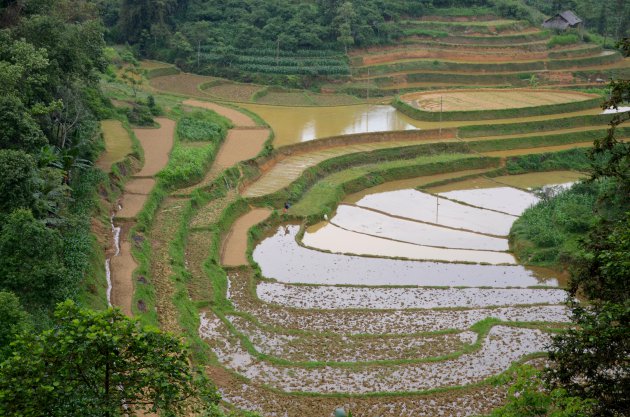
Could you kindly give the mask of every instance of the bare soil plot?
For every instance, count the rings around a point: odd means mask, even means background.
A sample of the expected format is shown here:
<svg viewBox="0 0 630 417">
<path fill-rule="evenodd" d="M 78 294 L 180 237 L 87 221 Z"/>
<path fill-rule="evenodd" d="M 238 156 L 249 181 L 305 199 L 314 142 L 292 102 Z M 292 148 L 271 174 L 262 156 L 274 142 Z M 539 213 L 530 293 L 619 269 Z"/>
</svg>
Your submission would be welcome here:
<svg viewBox="0 0 630 417">
<path fill-rule="evenodd" d="M 226 266 L 233 266 L 246 265 L 248 262 L 246 255 L 248 236 L 248 232 L 250 228 L 268 218 L 272 210 L 257 207 L 235 221 L 223 243 L 221 253 L 221 263 Z"/>
<path fill-rule="evenodd" d="M 205 83 L 216 80 L 216 78 L 212 77 L 183 73 L 166 76 L 156 77 L 150 80 L 150 85 L 158 90 L 189 96 L 198 97 L 207 97 L 207 95 L 199 89 L 199 86 Z"/>
<path fill-rule="evenodd" d="M 583 101 L 597 97 L 596 95 L 569 91 L 547 90 L 463 90 L 459 91 L 446 91 L 403 94 L 401 99 L 417 108 L 430 112 L 451 111 L 494 110 L 523 108 Z"/>
<path fill-rule="evenodd" d="M 119 120 L 105 120 L 101 122 L 101 131 L 102 131 L 105 144 L 105 150 L 96 162 L 96 165 L 106 173 L 110 173 L 112 164 L 120 161 L 133 152 L 131 140 L 127 131 Z"/>
<path fill-rule="evenodd" d="M 122 240 L 120 244 L 120 254 L 111 258 L 110 265 L 112 286 L 111 299 L 112 305 L 120 307 L 124 314 L 131 317 L 133 315 L 132 306 L 134 287 L 132 276 L 134 271 L 138 266 L 131 254 L 131 243 L 127 240 Z"/>
<path fill-rule="evenodd" d="M 174 141 L 175 121 L 162 117 L 154 119 L 160 124 L 160 128 L 156 129 L 148 128 L 144 129 L 133 129 L 144 150 L 144 157 L 145 161 L 142 170 L 135 175 L 138 177 L 151 177 L 155 175 L 167 165 L 169 157 Z"/>
<path fill-rule="evenodd" d="M 262 150 L 265 143 L 269 136 L 269 129 L 265 128 L 259 128 L 255 129 L 234 129 L 230 130 L 225 141 L 222 145 L 216 158 L 214 165 L 220 169 L 224 169 L 233 165 L 238 162 L 250 159 L 256 157 Z"/>
<path fill-rule="evenodd" d="M 239 102 L 250 102 L 255 93 L 264 87 L 260 85 L 228 83 L 223 83 L 221 84 L 215 85 L 203 90 L 207 94 L 220 99 Z"/>
</svg>

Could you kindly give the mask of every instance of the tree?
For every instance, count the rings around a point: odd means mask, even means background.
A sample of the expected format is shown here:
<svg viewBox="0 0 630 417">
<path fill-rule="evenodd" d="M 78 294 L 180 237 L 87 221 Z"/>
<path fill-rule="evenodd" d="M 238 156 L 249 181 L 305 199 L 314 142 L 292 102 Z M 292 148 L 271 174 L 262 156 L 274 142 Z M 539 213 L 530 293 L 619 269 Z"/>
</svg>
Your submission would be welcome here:
<svg viewBox="0 0 630 417">
<path fill-rule="evenodd" d="M 35 191 L 34 183 L 36 166 L 33 157 L 23 151 L 19 150 L 0 149 L 0 195 L 2 195 L 0 202 L 0 211 L 9 212 L 16 208 L 30 208 L 33 202 L 33 194 Z"/>
<path fill-rule="evenodd" d="M 24 331 L 29 329 L 29 316 L 23 308 L 17 296 L 10 292 L 0 291 L 0 363 L 11 353 L 9 345 L 14 340 L 16 336 Z"/>
<path fill-rule="evenodd" d="M 62 261 L 63 253 L 63 245 L 61 236 L 58 231 L 47 227 L 41 222 L 35 219 L 29 209 L 17 209 L 8 216 L 0 232 L 0 289 L 10 290 L 19 296 L 23 303 L 32 305 L 49 306 L 52 300 L 58 299 L 57 292 L 64 279 L 65 269 Z"/>
<path fill-rule="evenodd" d="M 207 379 L 195 375 L 188 360 L 188 351 L 176 337 L 152 328 L 142 327 L 137 320 L 127 318 L 117 309 L 96 312 L 79 308 L 70 300 L 58 305 L 54 315 L 54 327 L 39 334 L 23 333 L 12 345 L 13 353 L 0 367 L 0 415 L 7 416 L 34 417 L 44 415 L 54 417 L 108 417 L 133 415 L 137 412 L 149 412 L 167 416 L 188 415 L 218 402 L 221 397 Z"/>
<path fill-rule="evenodd" d="M 607 134 L 604 138 L 595 141 L 595 146 L 591 152 L 591 156 L 593 161 L 593 174 L 595 178 L 602 177 L 611 177 L 619 179 L 622 185 L 625 185 L 625 190 L 630 190 L 630 143 L 619 140 L 616 136 L 616 128 L 623 123 L 630 120 L 630 112 L 616 113 L 610 124 L 611 126 Z M 616 109 L 624 103 L 630 102 L 630 80 L 626 79 L 612 80 L 610 85 L 611 89 L 610 98 L 601 106 L 605 109 L 611 108 Z M 625 56 L 630 56 L 630 37 L 619 42 L 618 47 L 623 51 Z"/>
<path fill-rule="evenodd" d="M 42 131 L 30 113 L 19 98 L 12 94 L 0 96 L 0 149 L 22 149 L 28 152 L 33 152 L 38 150 L 48 142 Z"/>
</svg>

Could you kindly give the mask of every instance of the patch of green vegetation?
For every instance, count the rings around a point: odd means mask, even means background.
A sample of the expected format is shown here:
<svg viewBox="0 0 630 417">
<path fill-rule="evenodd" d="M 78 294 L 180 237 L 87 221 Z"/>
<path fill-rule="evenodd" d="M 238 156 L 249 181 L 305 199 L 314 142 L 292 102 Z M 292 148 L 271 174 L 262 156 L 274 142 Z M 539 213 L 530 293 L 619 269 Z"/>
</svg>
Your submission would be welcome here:
<svg viewBox="0 0 630 417">
<path fill-rule="evenodd" d="M 203 178 L 216 153 L 216 146 L 213 144 L 209 144 L 201 147 L 194 147 L 176 146 L 171 153 L 168 165 L 156 176 L 162 181 L 164 187 L 168 189 L 180 188 L 183 186 L 197 182 Z"/>
<path fill-rule="evenodd" d="M 567 34 L 561 34 L 555 35 L 551 37 L 547 44 L 548 47 L 551 48 L 558 46 L 563 46 L 575 44 L 579 43 L 580 39 L 578 35 L 574 33 Z"/>
<path fill-rule="evenodd" d="M 514 224 L 510 233 L 510 240 L 512 248 L 521 262 L 534 265 L 551 266 L 567 265 L 578 250 L 578 241 L 597 221 L 593 214 L 599 196 L 609 191 L 612 185 L 611 181 L 597 181 L 595 182 L 580 182 L 576 184 L 569 190 L 559 192 L 553 188 L 548 188 L 538 193 L 542 200 L 538 204 L 526 210 Z"/>
<path fill-rule="evenodd" d="M 565 151 L 549 153 L 535 154 L 517 156 L 508 158 L 506 162 L 506 168 L 509 174 L 518 174 L 537 171 L 568 170 L 587 171 L 590 167 L 590 161 L 588 155 L 588 150 L 580 148 Z"/>
<path fill-rule="evenodd" d="M 228 129 L 232 127 L 231 121 L 213 111 L 200 111 L 198 110 L 191 113 L 187 113 L 178 120 L 177 127 L 177 133 L 180 140 L 185 141 L 203 141 L 220 142 L 225 138 Z"/>
</svg>

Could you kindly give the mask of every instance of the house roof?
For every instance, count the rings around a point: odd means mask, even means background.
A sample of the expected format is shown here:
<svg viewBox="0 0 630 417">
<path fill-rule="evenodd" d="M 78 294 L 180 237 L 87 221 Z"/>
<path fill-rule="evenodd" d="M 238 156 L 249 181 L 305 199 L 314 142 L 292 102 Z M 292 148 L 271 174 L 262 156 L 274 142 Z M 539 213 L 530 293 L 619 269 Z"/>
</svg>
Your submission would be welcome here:
<svg viewBox="0 0 630 417">
<path fill-rule="evenodd" d="M 572 26 L 583 22 L 582 21 L 579 17 L 577 17 L 572 11 L 568 10 L 560 13 L 558 14 Z"/>
</svg>

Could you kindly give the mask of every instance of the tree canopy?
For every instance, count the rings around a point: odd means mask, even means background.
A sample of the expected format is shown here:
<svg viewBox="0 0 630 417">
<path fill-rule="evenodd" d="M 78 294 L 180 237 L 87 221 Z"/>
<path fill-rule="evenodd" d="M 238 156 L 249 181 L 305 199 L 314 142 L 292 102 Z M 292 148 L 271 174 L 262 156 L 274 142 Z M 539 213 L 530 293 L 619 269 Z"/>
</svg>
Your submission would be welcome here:
<svg viewBox="0 0 630 417">
<path fill-rule="evenodd" d="M 179 415 L 216 404 L 220 397 L 210 382 L 194 373 L 189 362 L 188 351 L 177 338 L 156 329 L 142 327 L 138 322 L 125 316 L 117 309 L 96 312 L 82 309 L 70 301 L 60 304 L 54 312 L 54 327 L 39 334 L 22 333 L 12 345 L 12 353 L 0 366 L 0 414 L 4 416 L 34 417 L 43 415 L 64 417 L 77 416 L 111 417 L 132 414 L 139 411 L 159 413 L 166 416 Z"/>
</svg>

